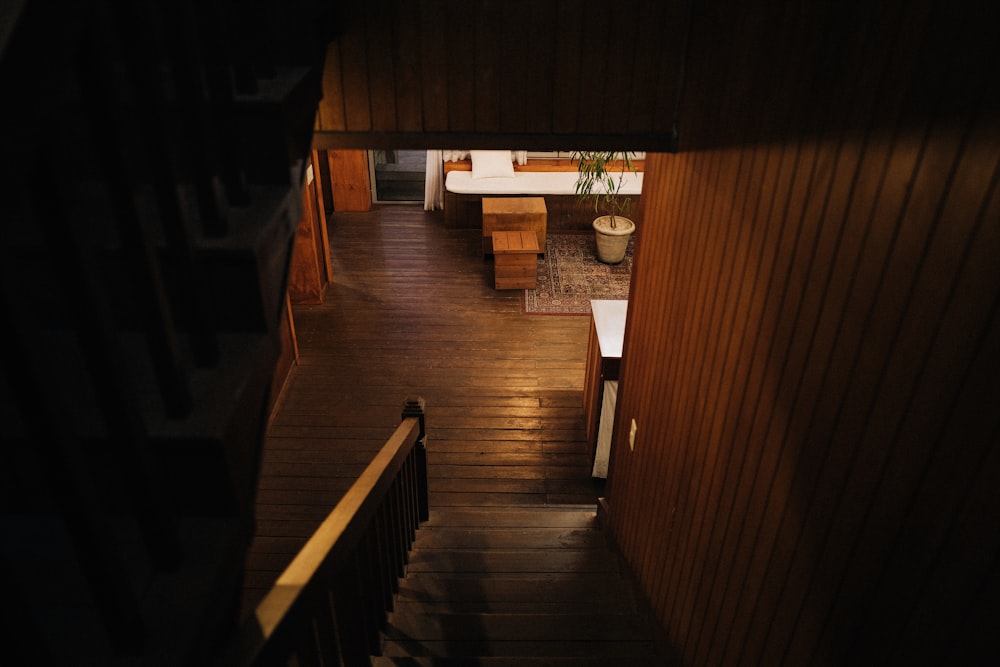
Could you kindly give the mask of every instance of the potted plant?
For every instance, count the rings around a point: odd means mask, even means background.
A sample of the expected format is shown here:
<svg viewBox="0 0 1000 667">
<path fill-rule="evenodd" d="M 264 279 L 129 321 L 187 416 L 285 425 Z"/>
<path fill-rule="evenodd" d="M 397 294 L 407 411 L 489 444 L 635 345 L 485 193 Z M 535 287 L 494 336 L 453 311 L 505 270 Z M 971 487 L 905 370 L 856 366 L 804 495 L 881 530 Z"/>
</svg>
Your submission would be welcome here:
<svg viewBox="0 0 1000 667">
<path fill-rule="evenodd" d="M 596 235 L 598 261 L 614 265 L 623 261 L 630 238 L 635 229 L 635 223 L 629 218 L 632 201 L 630 196 L 621 194 L 626 172 L 637 173 L 631 152 L 605 151 L 575 151 L 572 158 L 577 162 L 579 177 L 574 190 L 582 202 L 591 202 L 598 217 L 592 222 Z"/>
</svg>

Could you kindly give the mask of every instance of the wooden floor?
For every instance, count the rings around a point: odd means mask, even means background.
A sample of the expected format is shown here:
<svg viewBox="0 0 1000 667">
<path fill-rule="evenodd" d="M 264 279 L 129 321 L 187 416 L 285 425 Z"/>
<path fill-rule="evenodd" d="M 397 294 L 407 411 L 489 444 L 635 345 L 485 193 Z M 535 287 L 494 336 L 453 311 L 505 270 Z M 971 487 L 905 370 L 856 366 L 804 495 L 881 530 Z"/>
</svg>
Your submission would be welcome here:
<svg viewBox="0 0 1000 667">
<path fill-rule="evenodd" d="M 589 317 L 523 315 L 520 311 L 520 290 L 495 291 L 491 263 L 482 259 L 480 230 L 445 230 L 441 213 L 426 213 L 417 205 L 384 205 L 368 213 L 335 213 L 328 222 L 335 282 L 328 288 L 323 305 L 293 308 L 301 359 L 286 387 L 265 442 L 258 498 L 258 533 L 248 558 L 244 611 L 255 603 L 397 425 L 405 398 L 416 393 L 426 399 L 431 511 L 457 507 L 595 505 L 596 493 L 583 433 L 582 390 Z"/>
</svg>

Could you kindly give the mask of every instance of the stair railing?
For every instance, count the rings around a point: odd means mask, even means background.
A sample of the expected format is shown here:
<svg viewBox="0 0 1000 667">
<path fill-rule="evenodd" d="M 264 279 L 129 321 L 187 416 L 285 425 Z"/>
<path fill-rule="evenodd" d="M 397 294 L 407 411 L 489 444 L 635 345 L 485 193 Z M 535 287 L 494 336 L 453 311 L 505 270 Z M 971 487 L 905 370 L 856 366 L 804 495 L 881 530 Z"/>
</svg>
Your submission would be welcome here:
<svg viewBox="0 0 1000 667">
<path fill-rule="evenodd" d="M 379 633 L 385 626 L 419 523 L 428 519 L 424 407 L 423 398 L 412 398 L 405 403 L 400 424 L 384 446 L 280 576 L 242 628 L 223 660 L 226 665 L 285 665 L 294 662 L 300 665 L 350 665 L 369 664 L 369 656 L 381 654 Z"/>
</svg>

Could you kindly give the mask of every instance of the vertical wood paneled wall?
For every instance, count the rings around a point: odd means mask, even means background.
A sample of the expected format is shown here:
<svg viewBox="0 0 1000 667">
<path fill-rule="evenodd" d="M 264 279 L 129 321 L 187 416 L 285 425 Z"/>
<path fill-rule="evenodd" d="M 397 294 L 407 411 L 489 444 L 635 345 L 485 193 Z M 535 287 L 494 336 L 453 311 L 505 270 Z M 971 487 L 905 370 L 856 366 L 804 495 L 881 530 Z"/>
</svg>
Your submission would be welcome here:
<svg viewBox="0 0 1000 667">
<path fill-rule="evenodd" d="M 329 183 L 324 185 L 331 191 L 332 209 L 339 212 L 356 211 L 367 211 L 371 209 L 372 199 L 372 190 L 369 173 L 368 154 L 366 150 L 330 150 L 317 152 L 321 154 L 326 154 L 328 163 Z"/>
<path fill-rule="evenodd" d="M 725 2 L 717 15 L 699 7 L 694 18 L 689 83 L 681 110 L 682 152 L 647 160 L 645 221 L 634 274 L 609 491 L 611 521 L 617 540 L 686 665 L 983 664 L 999 654 L 989 638 L 997 624 L 1000 484 L 1000 268 L 1000 137 L 995 40 L 987 34 L 996 18 L 971 11 L 936 11 L 929 3 L 882 3 L 875 7 L 753 11 Z M 627 443 L 630 420 L 639 425 L 634 450 Z"/>
<path fill-rule="evenodd" d="M 675 104 L 680 82 L 687 3 L 683 1 L 626 0 L 610 3 L 600 0 L 419 0 L 371 0 L 344 3 L 342 36 L 328 49 L 315 140 L 316 147 L 479 147 L 556 149 L 563 148 L 606 147 L 607 136 L 614 137 L 622 148 L 665 149 L 671 146 Z"/>
</svg>

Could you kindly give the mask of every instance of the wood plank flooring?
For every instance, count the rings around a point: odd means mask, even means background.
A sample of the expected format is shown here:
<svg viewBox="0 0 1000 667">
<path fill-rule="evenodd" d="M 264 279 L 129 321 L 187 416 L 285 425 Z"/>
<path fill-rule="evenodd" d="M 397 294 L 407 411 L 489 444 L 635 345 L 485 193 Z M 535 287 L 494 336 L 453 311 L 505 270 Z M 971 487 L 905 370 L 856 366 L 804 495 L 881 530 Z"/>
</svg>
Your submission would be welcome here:
<svg viewBox="0 0 1000 667">
<path fill-rule="evenodd" d="M 253 606 L 397 425 L 405 398 L 417 394 L 426 398 L 431 509 L 594 505 L 596 496 L 583 429 L 582 392 L 589 317 L 521 315 L 519 290 L 495 291 L 491 263 L 482 257 L 480 231 L 444 229 L 442 212 L 426 213 L 417 205 L 383 205 L 368 213 L 334 213 L 328 222 L 334 278 L 322 305 L 293 308 L 301 360 L 286 386 L 266 438 L 259 483 L 257 534 L 247 560 L 244 612 Z"/>
</svg>

